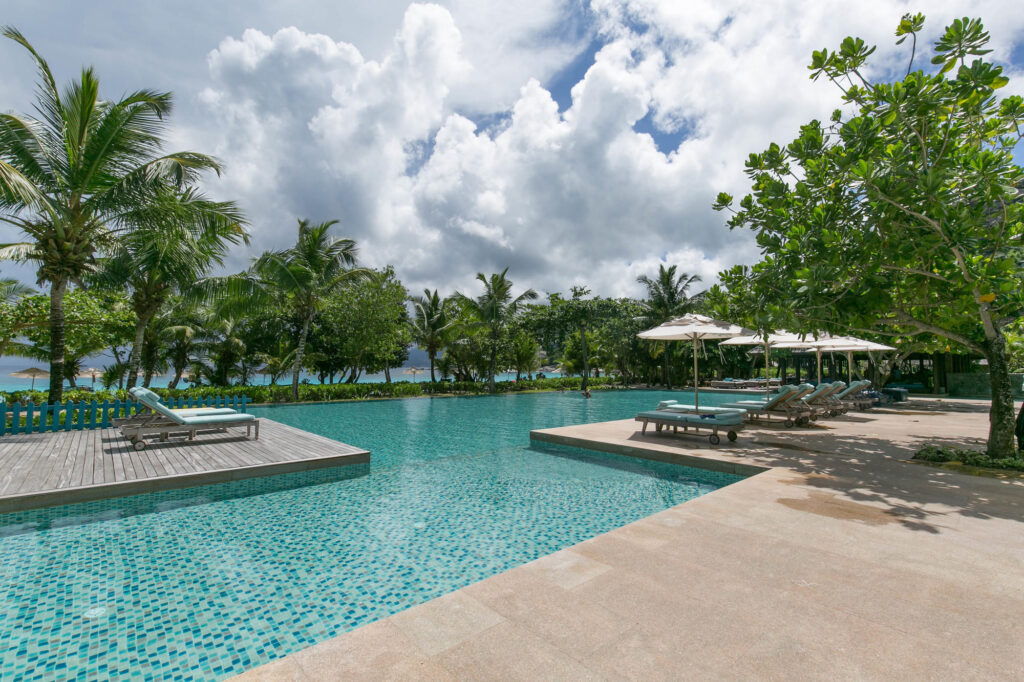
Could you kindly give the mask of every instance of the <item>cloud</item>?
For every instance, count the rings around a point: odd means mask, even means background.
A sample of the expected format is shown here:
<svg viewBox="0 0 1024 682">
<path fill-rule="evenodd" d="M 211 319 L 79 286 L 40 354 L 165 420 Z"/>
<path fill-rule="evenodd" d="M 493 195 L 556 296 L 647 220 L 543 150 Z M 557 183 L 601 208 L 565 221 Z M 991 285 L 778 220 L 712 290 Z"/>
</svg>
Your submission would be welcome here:
<svg viewBox="0 0 1024 682">
<path fill-rule="evenodd" d="M 465 2 L 410 5 L 388 48 L 372 59 L 351 44 L 289 27 L 268 34 L 254 29 L 224 40 L 208 57 L 209 81 L 200 98 L 208 117 L 182 134 L 197 148 L 214 150 L 228 165 L 228 174 L 213 186 L 218 195 L 237 198 L 252 216 L 257 247 L 281 246 L 291 240 L 295 216 L 341 219 L 340 231 L 359 240 L 363 262 L 377 266 L 392 262 L 409 287 L 475 292 L 474 273 L 509 269 L 516 284 L 554 292 L 582 282 L 603 295 L 640 294 L 635 278 L 669 262 L 711 283 L 719 269 L 758 258 L 751 235 L 729 231 L 709 205 L 718 190 L 741 194 L 749 187 L 741 170 L 748 153 L 791 139 L 806 120 L 825 117 L 841 102 L 834 86 L 809 81 L 806 66 L 812 49 L 835 46 L 850 33 L 879 45 L 873 76 L 890 77 L 905 63 L 906 47 L 894 47 L 892 30 L 905 8 L 898 1 L 852 6 L 833 1 L 791 8 L 768 3 L 593 0 L 584 16 L 578 6 L 537 1 L 529 20 L 513 17 L 503 5 Z M 577 54 L 596 30 L 603 45 L 571 92 L 571 105 L 563 111 L 542 84 Z M 1014 40 L 1020 43 L 1024 22 L 1007 2 L 986 15 L 1005 59 Z M 936 3 L 918 59 L 947 20 L 970 11 L 964 3 Z M 574 22 L 579 25 L 559 38 L 558 28 Z"/>
</svg>

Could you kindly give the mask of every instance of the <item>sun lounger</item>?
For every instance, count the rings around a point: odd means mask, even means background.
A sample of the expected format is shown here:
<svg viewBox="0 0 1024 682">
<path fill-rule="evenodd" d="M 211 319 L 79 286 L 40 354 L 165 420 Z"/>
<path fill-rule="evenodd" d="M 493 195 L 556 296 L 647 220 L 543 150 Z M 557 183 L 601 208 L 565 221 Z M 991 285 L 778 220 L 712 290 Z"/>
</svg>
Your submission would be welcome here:
<svg viewBox="0 0 1024 682">
<path fill-rule="evenodd" d="M 138 398 L 137 394 L 143 391 L 153 396 L 158 403 L 160 398 L 154 393 L 142 387 L 134 387 L 128 390 L 129 395 L 140 404 L 141 409 L 134 414 L 126 417 L 112 419 L 111 423 L 116 429 L 128 425 L 143 425 L 166 419 L 165 416 L 155 411 Z M 236 414 L 236 410 L 229 408 L 198 407 L 200 408 L 181 408 L 171 410 L 176 414 L 183 417 L 189 417 L 220 414 Z"/>
<path fill-rule="evenodd" d="M 729 440 L 734 442 L 737 438 L 737 433 L 744 428 L 743 417 L 743 412 L 739 410 L 731 410 L 727 412 L 709 413 L 702 413 L 676 412 L 662 409 L 638 413 L 635 420 L 643 423 L 642 433 L 646 435 L 646 430 L 649 424 L 654 424 L 657 432 L 661 432 L 663 428 L 672 427 L 672 432 L 677 434 L 681 426 L 685 434 L 692 428 L 696 436 L 701 429 L 707 429 L 711 431 L 708 437 L 710 444 L 715 445 L 720 444 L 719 430 L 725 430 Z"/>
<path fill-rule="evenodd" d="M 863 410 L 870 408 L 874 403 L 874 399 L 863 394 L 871 386 L 871 381 L 867 380 L 856 380 L 846 389 L 836 394 L 836 398 L 841 402 L 848 407 L 855 407 L 856 409 Z"/>
<path fill-rule="evenodd" d="M 739 408 L 726 408 L 718 406 L 702 406 L 698 407 L 694 405 L 679 403 L 673 400 L 659 402 L 657 410 L 667 411 L 679 413 L 706 414 L 726 414 L 737 413 L 743 416 L 746 412 Z"/>
<path fill-rule="evenodd" d="M 754 420 L 763 415 L 770 420 L 772 413 L 785 417 L 785 427 L 791 427 L 796 424 L 805 425 L 809 422 L 815 411 L 810 406 L 803 403 L 800 399 L 813 391 L 813 387 L 809 384 L 802 384 L 796 387 L 788 385 L 781 386 L 779 392 L 768 400 L 746 400 L 722 404 L 718 407 L 727 408 L 737 408 L 746 410 L 748 419 Z"/>
<path fill-rule="evenodd" d="M 844 411 L 844 407 L 833 398 L 834 394 L 846 387 L 845 382 L 838 381 L 833 383 L 824 382 L 820 384 L 810 393 L 802 399 L 805 404 L 812 408 L 813 413 L 811 418 L 816 420 L 819 415 L 834 416 Z"/>
<path fill-rule="evenodd" d="M 120 426 L 122 434 L 131 441 L 137 451 L 146 448 L 145 435 L 158 435 L 161 441 L 166 440 L 171 433 L 186 433 L 189 440 L 193 440 L 199 430 L 222 430 L 232 427 L 246 426 L 246 436 L 259 437 L 259 420 L 252 414 L 233 412 L 227 413 L 219 411 L 228 408 L 214 408 L 216 412 L 184 415 L 161 404 L 157 395 L 147 389 L 141 389 L 134 392 L 133 397 L 152 411 L 151 418 L 143 421 L 123 423 Z"/>
<path fill-rule="evenodd" d="M 816 402 L 826 408 L 826 415 L 831 416 L 838 416 L 847 412 L 849 407 L 838 399 L 837 395 L 847 388 L 846 381 L 837 381 L 832 383 L 832 388 Z"/>
</svg>

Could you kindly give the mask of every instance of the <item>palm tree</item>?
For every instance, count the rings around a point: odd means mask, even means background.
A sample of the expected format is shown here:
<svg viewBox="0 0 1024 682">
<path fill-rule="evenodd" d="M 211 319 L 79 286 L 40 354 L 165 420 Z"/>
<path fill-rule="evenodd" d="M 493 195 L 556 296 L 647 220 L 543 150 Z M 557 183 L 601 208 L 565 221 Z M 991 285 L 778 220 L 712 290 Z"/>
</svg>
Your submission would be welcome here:
<svg viewBox="0 0 1024 682">
<path fill-rule="evenodd" d="M 484 293 L 474 299 L 459 293 L 455 295 L 465 308 L 475 319 L 478 324 L 486 328 L 488 332 L 489 360 L 488 385 L 491 393 L 495 392 L 495 372 L 499 345 L 504 331 L 524 301 L 537 299 L 538 293 L 532 289 L 528 289 L 513 299 L 511 292 L 513 284 L 507 277 L 508 267 L 500 273 L 492 274 L 489 279 L 481 272 L 475 278 L 484 284 Z"/>
<path fill-rule="evenodd" d="M 414 341 L 429 355 L 431 381 L 435 383 L 435 363 L 437 355 L 443 349 L 445 340 L 445 333 L 451 324 L 449 317 L 447 301 L 440 298 L 436 289 L 432 292 L 428 289 L 424 289 L 424 296 L 412 297 L 413 311 L 411 325 Z"/>
<path fill-rule="evenodd" d="M 676 276 L 677 266 L 673 265 L 667 268 L 661 264 L 656 278 L 652 279 L 644 275 L 638 277 L 637 281 L 647 289 L 647 299 L 644 304 L 646 323 L 652 327 L 692 311 L 700 299 L 701 293 L 690 297 L 688 294 L 690 287 L 701 280 L 700 276 L 683 273 Z M 666 348 L 663 357 L 663 379 L 665 386 L 671 388 L 669 370 L 669 354 Z"/>
<path fill-rule="evenodd" d="M 305 349 L 312 321 L 330 296 L 334 294 L 347 282 L 367 276 L 368 270 L 355 267 L 357 250 L 356 243 L 351 239 L 331 237 L 329 229 L 339 221 L 333 220 L 313 225 L 307 220 L 299 219 L 297 243 L 287 249 L 263 252 L 247 273 L 217 280 L 210 279 L 198 284 L 193 290 L 209 299 L 220 299 L 221 312 L 230 316 L 249 311 L 255 306 L 269 309 L 276 305 L 287 311 L 297 323 L 297 334 L 292 365 L 291 397 L 297 401 L 300 374 L 303 366 Z"/>
<path fill-rule="evenodd" d="M 37 293 L 33 288 L 23 284 L 17 280 L 9 278 L 4 278 L 0 280 L 0 303 L 9 304 L 15 303 L 22 297 Z"/>
<path fill-rule="evenodd" d="M 135 386 L 147 327 L 162 310 L 175 292 L 188 289 L 214 265 L 221 265 L 228 245 L 248 241 L 243 225 L 243 217 L 232 202 L 212 202 L 191 188 L 181 192 L 166 190 L 161 193 L 156 209 L 136 217 L 137 227 L 123 235 L 113 247 L 111 256 L 100 261 L 98 272 L 91 279 L 111 289 L 126 289 L 130 291 L 132 308 L 136 318 L 134 340 L 128 363 L 127 389 Z"/>
<path fill-rule="evenodd" d="M 189 365 L 193 362 L 199 350 L 197 335 L 201 331 L 198 325 L 189 320 L 179 320 L 178 324 L 164 328 L 162 332 L 163 339 L 166 344 L 164 353 L 174 372 L 174 375 L 167 388 L 173 389 L 177 387 Z"/>
<path fill-rule="evenodd" d="M 201 170 L 220 170 L 211 157 L 191 152 L 162 154 L 162 134 L 172 101 L 171 95 L 142 89 L 113 102 L 100 99 L 98 78 L 90 67 L 83 69 L 80 77 L 60 92 L 48 64 L 17 29 L 6 26 L 1 33 L 26 48 L 35 61 L 40 77 L 36 107 L 39 118 L 8 113 L 0 115 L 0 219 L 18 227 L 30 238 L 27 242 L 0 246 L 0 257 L 34 260 L 38 264 L 37 281 L 50 286 L 49 327 L 51 336 L 49 402 L 61 401 L 65 359 L 64 296 L 70 283 L 78 282 L 92 269 L 96 253 L 108 249 L 118 233 L 132 228 L 134 217 L 147 210 L 158 211 L 159 197 L 167 186 L 185 186 L 196 181 Z"/>
</svg>

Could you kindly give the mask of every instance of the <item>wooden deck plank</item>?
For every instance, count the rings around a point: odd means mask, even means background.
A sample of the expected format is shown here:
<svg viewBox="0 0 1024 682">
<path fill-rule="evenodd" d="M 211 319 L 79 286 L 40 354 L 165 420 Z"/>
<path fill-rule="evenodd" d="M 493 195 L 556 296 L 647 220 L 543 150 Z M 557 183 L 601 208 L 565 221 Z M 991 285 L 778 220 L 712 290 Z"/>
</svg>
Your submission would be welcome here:
<svg viewBox="0 0 1024 682">
<path fill-rule="evenodd" d="M 289 471 L 370 461 L 365 450 L 263 418 L 259 440 L 246 439 L 243 431 L 233 429 L 224 433 L 203 433 L 192 442 L 180 437 L 164 442 L 150 440 L 146 450 L 138 451 L 115 429 L 71 431 L 37 434 L 15 434 L 0 438 L 0 512 L 132 494 L 146 490 L 186 487 L 250 476 L 272 475 Z"/>
</svg>

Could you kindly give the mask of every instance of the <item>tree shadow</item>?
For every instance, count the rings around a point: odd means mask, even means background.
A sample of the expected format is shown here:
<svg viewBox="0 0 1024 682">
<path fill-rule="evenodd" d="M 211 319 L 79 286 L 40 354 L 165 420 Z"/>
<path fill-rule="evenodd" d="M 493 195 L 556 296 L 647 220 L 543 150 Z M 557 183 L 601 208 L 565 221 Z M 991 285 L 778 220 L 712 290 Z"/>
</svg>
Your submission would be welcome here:
<svg viewBox="0 0 1024 682">
<path fill-rule="evenodd" d="M 693 438 L 634 433 L 628 441 L 678 447 L 688 455 L 715 457 L 716 452 L 741 462 L 771 468 L 784 467 L 799 475 L 781 482 L 812 489 L 810 498 L 803 493 L 778 499 L 779 503 L 794 509 L 870 525 L 895 522 L 911 530 L 938 533 L 954 524 L 957 516 L 983 520 L 1000 518 L 1024 523 L 1024 480 L 981 477 L 915 463 L 910 457 L 926 444 L 969 449 L 983 449 L 984 441 L 977 437 L 928 432 L 935 424 L 910 422 L 898 441 L 878 435 L 857 435 L 842 431 L 840 423 L 854 424 L 868 432 L 876 417 L 860 413 L 817 422 L 808 428 L 780 429 L 748 428 L 736 443 L 727 443 L 711 448 Z M 956 428 L 956 424 L 948 424 L 950 432 Z M 878 411 L 877 416 L 895 413 Z"/>
</svg>

